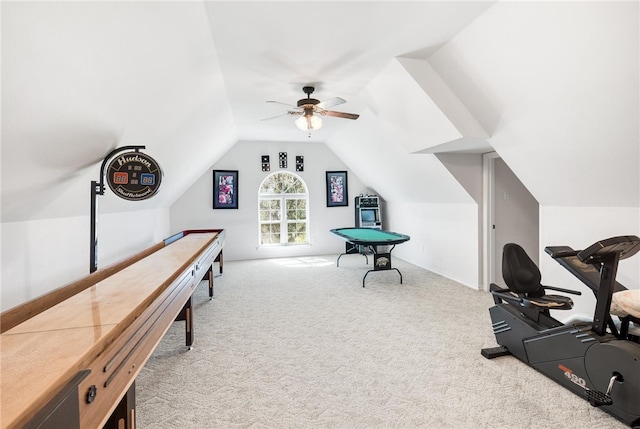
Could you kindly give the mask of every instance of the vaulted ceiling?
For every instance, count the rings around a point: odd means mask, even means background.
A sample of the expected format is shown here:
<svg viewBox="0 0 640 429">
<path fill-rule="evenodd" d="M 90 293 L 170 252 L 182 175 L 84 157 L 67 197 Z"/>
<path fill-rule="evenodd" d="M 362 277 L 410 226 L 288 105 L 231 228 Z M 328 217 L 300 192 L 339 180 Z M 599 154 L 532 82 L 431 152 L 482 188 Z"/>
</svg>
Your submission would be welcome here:
<svg viewBox="0 0 640 429">
<path fill-rule="evenodd" d="M 569 184 L 565 193 L 547 176 L 535 177 L 546 165 L 551 173 L 582 177 L 606 160 L 612 190 L 605 205 L 638 205 L 638 141 L 638 8 L 636 3 L 554 2 L 346 1 L 65 2 L 2 2 L 2 222 L 87 215 L 89 182 L 97 179 L 100 162 L 112 148 L 139 144 L 162 165 L 166 179 L 158 196 L 135 205 L 135 209 L 170 205 L 238 141 L 295 141 L 304 144 L 326 143 L 368 185 L 388 199 L 399 198 L 426 201 L 464 202 L 472 200 L 431 153 L 452 151 L 475 152 L 498 150 L 542 203 L 585 205 L 602 204 L 588 192 Z M 303 96 L 302 85 L 316 86 L 315 99 L 341 97 L 348 101 L 334 109 L 362 115 L 357 121 L 326 117 L 324 127 L 310 136 L 294 127 L 292 117 L 261 120 L 287 112 L 285 105 L 265 103 L 268 99 L 293 104 Z M 385 178 L 369 173 L 376 169 L 408 185 L 404 195 L 385 191 Z M 132 210 L 124 201 L 108 196 L 101 200 L 101 211 Z"/>
</svg>

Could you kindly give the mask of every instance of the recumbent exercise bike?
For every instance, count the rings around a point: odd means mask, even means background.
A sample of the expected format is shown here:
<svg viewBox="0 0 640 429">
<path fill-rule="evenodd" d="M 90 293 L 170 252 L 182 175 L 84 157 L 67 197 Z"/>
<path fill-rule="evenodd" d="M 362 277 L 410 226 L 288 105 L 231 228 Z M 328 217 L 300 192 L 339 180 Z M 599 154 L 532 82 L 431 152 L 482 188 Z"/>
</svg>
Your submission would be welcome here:
<svg viewBox="0 0 640 429">
<path fill-rule="evenodd" d="M 492 284 L 490 289 L 496 305 L 489 310 L 498 347 L 482 349 L 482 355 L 489 359 L 506 355 L 512 355 L 623 422 L 635 428 L 640 429 L 640 332 L 640 291 L 629 291 L 615 280 L 619 261 L 640 252 L 640 239 L 636 236 L 620 236 L 602 240 L 579 252 L 567 246 L 546 247 L 544 251 L 584 283 L 594 292 L 597 301 L 593 321 L 564 324 L 550 316 L 550 309 L 560 310 L 572 308 L 574 302 L 567 296 L 546 294 L 545 289 L 579 295 L 580 292 L 541 285 L 540 270 L 519 245 L 511 243 L 504 246 L 502 264 L 503 278 L 509 289 Z M 633 299 L 631 313 L 618 313 L 618 323 L 614 322 L 610 312 L 613 298 L 616 309 L 630 307 L 616 302 L 618 296 Z"/>
</svg>

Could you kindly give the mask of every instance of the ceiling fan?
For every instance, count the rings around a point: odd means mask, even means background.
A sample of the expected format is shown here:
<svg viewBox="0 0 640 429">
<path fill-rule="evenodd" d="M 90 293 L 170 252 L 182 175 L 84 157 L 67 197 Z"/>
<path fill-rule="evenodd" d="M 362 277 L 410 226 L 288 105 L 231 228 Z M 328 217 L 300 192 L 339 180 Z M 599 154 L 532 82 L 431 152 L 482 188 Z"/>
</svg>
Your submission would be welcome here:
<svg viewBox="0 0 640 429">
<path fill-rule="evenodd" d="M 293 108 L 286 113 L 273 117 L 262 119 L 269 120 L 288 115 L 300 116 L 295 122 L 298 128 L 304 131 L 311 131 L 320 129 L 322 126 L 322 121 L 321 116 L 330 116 L 354 120 L 358 118 L 359 114 L 355 114 L 328 110 L 327 109 L 346 102 L 343 98 L 335 97 L 321 102 L 317 99 L 311 98 L 311 94 L 314 92 L 315 88 L 311 86 L 305 86 L 301 89 L 308 97 L 297 101 L 297 106 L 292 105 L 276 101 L 267 101 L 267 103 L 276 103 L 285 105 Z"/>
</svg>

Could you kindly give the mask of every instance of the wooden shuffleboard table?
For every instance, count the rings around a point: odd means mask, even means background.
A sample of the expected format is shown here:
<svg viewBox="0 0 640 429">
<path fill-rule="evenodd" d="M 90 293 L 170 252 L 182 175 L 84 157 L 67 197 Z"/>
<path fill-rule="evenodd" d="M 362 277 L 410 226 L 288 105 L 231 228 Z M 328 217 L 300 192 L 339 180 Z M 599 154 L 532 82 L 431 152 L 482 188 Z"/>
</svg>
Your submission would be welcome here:
<svg viewBox="0 0 640 429">
<path fill-rule="evenodd" d="M 359 253 L 364 255 L 368 264 L 368 258 L 362 249 L 369 249 L 373 255 L 373 269 L 366 272 L 362 281 L 362 286 L 365 287 L 365 281 L 368 274 L 375 271 L 396 270 L 400 276 L 400 282 L 402 285 L 402 274 L 397 268 L 393 268 L 391 264 L 391 253 L 396 245 L 410 240 L 410 236 L 394 232 L 370 228 L 362 228 L 350 227 L 346 228 L 332 229 L 329 231 L 347 242 L 346 252 L 339 255 L 335 265 L 339 267 L 340 258 L 344 255 Z M 379 252 L 380 246 L 391 247 L 388 251 L 383 252 Z"/>
<path fill-rule="evenodd" d="M 187 347 L 193 342 L 191 295 L 201 280 L 209 278 L 210 295 L 213 291 L 213 264 L 218 261 L 222 273 L 222 251 L 225 235 L 224 230 L 198 230 L 179 233 L 128 261 L 99 270 L 82 279 L 2 314 L 2 332 L 0 336 L 1 381 L 0 428 L 120 428 L 133 429 L 135 425 L 135 378 L 171 324 L 176 320 L 186 320 Z"/>
</svg>

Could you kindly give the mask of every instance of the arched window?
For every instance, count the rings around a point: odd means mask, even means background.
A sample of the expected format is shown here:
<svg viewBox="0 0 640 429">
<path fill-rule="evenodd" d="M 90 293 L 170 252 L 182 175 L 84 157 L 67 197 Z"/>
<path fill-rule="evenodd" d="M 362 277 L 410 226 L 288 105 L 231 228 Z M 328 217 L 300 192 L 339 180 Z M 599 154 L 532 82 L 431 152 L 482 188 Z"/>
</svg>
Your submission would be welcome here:
<svg viewBox="0 0 640 429">
<path fill-rule="evenodd" d="M 259 235 L 260 245 L 275 245 L 308 244 L 308 225 L 308 192 L 305 182 L 297 175 L 290 172 L 275 172 L 264 179 L 259 188 L 259 225 L 260 231 Z"/>
</svg>

